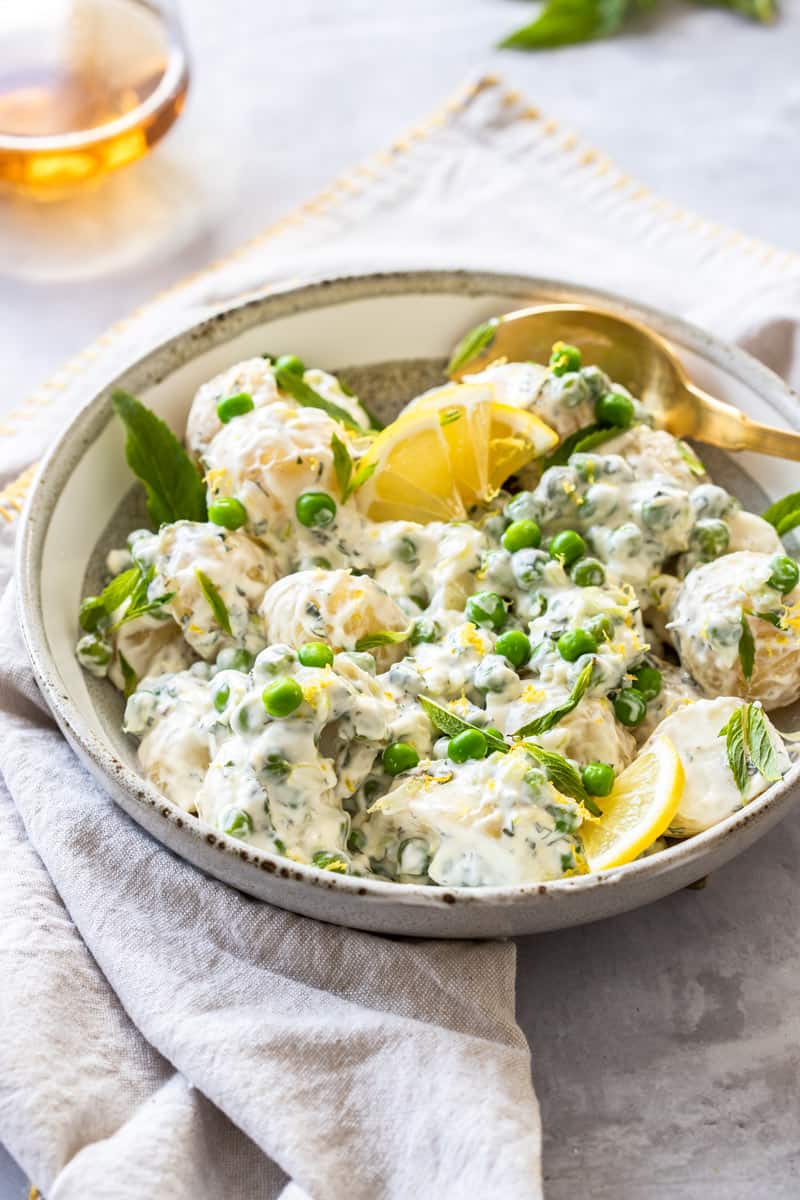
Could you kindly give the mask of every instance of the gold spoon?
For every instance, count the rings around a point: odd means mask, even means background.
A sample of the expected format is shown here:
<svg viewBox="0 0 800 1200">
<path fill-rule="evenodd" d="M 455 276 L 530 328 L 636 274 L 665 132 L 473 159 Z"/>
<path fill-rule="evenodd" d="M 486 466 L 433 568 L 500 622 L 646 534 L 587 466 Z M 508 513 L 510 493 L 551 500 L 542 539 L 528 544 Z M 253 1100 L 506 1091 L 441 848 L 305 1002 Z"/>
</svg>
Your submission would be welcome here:
<svg viewBox="0 0 800 1200">
<path fill-rule="evenodd" d="M 454 353 L 447 373 L 454 381 L 481 370 L 497 359 L 547 363 L 554 343 L 559 340 L 580 348 L 585 363 L 595 364 L 642 401 L 658 426 L 681 438 L 689 437 L 728 450 L 750 450 L 800 462 L 800 433 L 786 431 L 755 422 L 733 406 L 718 400 L 691 382 L 670 344 L 645 326 L 615 314 L 576 304 L 532 306 L 497 317 L 467 334 Z"/>
</svg>

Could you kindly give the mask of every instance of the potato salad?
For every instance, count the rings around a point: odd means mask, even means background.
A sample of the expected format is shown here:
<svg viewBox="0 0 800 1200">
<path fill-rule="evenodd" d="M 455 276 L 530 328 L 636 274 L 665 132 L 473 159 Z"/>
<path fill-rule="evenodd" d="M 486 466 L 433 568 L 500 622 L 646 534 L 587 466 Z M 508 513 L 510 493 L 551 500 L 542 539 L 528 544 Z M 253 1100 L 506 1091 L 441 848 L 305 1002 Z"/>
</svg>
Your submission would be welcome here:
<svg viewBox="0 0 800 1200">
<path fill-rule="evenodd" d="M 695 450 L 655 427 L 639 401 L 568 345 L 557 343 L 549 365 L 504 362 L 418 397 L 382 432 L 343 381 L 290 355 L 241 361 L 202 386 L 193 399 L 182 446 L 162 421 L 131 396 L 117 392 L 113 406 L 126 427 L 128 462 L 145 486 L 152 528 L 137 529 L 107 557 L 107 585 L 81 605 L 77 657 L 85 669 L 125 692 L 124 731 L 137 742 L 141 770 L 165 796 L 221 835 L 326 871 L 409 884 L 479 887 L 550 881 L 622 864 L 705 830 L 747 805 L 792 769 L 791 748 L 768 715 L 800 698 L 800 571 L 771 522 L 749 512 L 710 479 Z"/>
</svg>

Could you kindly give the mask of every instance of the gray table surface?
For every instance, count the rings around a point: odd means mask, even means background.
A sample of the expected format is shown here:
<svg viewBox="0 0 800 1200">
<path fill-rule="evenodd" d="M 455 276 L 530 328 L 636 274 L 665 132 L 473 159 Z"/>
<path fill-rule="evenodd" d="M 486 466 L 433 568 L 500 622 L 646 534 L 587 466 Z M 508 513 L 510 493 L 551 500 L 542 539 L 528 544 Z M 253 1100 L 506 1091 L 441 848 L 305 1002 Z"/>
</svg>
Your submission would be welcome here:
<svg viewBox="0 0 800 1200">
<path fill-rule="evenodd" d="M 20 241 L 30 215 L 0 200 L 0 342 L 6 407 L 46 378 L 59 363 L 152 293 L 241 242 L 427 113 L 463 82 L 483 72 L 501 73 L 540 107 L 599 147 L 652 189 L 710 218 L 800 251 L 800 72 L 800 6 L 787 0 L 782 25 L 766 31 L 720 11 L 668 4 L 621 39 L 542 55 L 495 52 L 492 43 L 526 18 L 533 6 L 509 0 L 260 0 L 184 0 L 183 8 L 194 60 L 194 87 L 185 126 L 153 156 L 147 171 L 169 175 L 167 236 L 160 251 L 122 264 L 113 252 L 120 224 L 87 241 L 78 214 L 35 216 L 43 235 Z M 793 959 L 800 907 L 800 819 L 796 816 L 711 880 L 704 891 L 688 891 L 616 921 L 520 942 L 519 1017 L 532 1043 L 534 1078 L 543 1109 L 548 1200 L 584 1195 L 599 1200 L 794 1200 L 800 1196 L 800 983 Z M 25 1182 L 0 1149 L 0 1198 L 22 1198 Z M 188 148 L 204 166 L 203 173 L 169 172 Z"/>
</svg>

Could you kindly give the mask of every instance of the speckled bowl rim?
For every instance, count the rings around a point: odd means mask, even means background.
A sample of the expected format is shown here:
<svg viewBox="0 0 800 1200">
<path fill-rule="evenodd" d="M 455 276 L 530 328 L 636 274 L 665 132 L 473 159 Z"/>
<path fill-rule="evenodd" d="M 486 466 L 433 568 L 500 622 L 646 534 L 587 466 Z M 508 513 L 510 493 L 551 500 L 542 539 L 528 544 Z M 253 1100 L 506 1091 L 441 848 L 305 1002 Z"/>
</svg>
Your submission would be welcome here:
<svg viewBox="0 0 800 1200">
<path fill-rule="evenodd" d="M 340 875 L 302 864 L 248 846 L 214 830 L 172 802 L 118 758 L 80 714 L 63 685 L 47 641 L 39 586 L 40 570 L 46 533 L 56 500 L 73 467 L 111 416 L 109 395 L 115 386 L 134 388 L 165 377 L 183 363 L 247 329 L 280 316 L 349 301 L 405 294 L 509 295 L 509 308 L 516 307 L 531 293 L 550 296 L 554 302 L 584 302 L 611 307 L 651 325 L 679 347 L 693 351 L 730 374 L 777 409 L 791 427 L 800 424 L 800 397 L 769 369 L 746 352 L 685 321 L 616 294 L 542 277 L 466 270 L 420 270 L 338 276 L 271 290 L 247 301 L 226 306 L 199 322 L 192 324 L 135 361 L 86 399 L 39 467 L 24 510 L 16 553 L 16 572 L 19 617 L 25 644 L 40 688 L 66 737 L 83 750 L 94 773 L 160 817 L 227 856 L 269 873 L 348 895 L 439 908 L 443 905 L 520 906 L 542 895 L 556 897 L 578 892 L 587 897 L 612 885 L 685 872 L 706 857 L 725 858 L 719 847 L 746 826 L 773 825 L 800 796 L 800 764 L 753 802 L 708 830 L 653 855 L 616 869 L 544 883 L 476 888 L 404 884 Z M 759 835 L 751 829 L 750 843 Z"/>
</svg>

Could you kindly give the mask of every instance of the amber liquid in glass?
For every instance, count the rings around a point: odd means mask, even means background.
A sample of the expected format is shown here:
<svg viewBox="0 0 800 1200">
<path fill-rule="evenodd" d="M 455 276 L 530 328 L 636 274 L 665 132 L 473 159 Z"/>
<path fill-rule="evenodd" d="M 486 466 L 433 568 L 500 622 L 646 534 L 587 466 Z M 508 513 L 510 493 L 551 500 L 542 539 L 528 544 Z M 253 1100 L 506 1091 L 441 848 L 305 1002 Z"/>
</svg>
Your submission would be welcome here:
<svg viewBox="0 0 800 1200">
<path fill-rule="evenodd" d="M 54 194 L 100 176 L 141 157 L 169 129 L 182 109 L 188 85 L 188 68 L 179 28 L 162 8 L 145 0 L 0 0 L 0 183 L 35 193 Z"/>
</svg>

